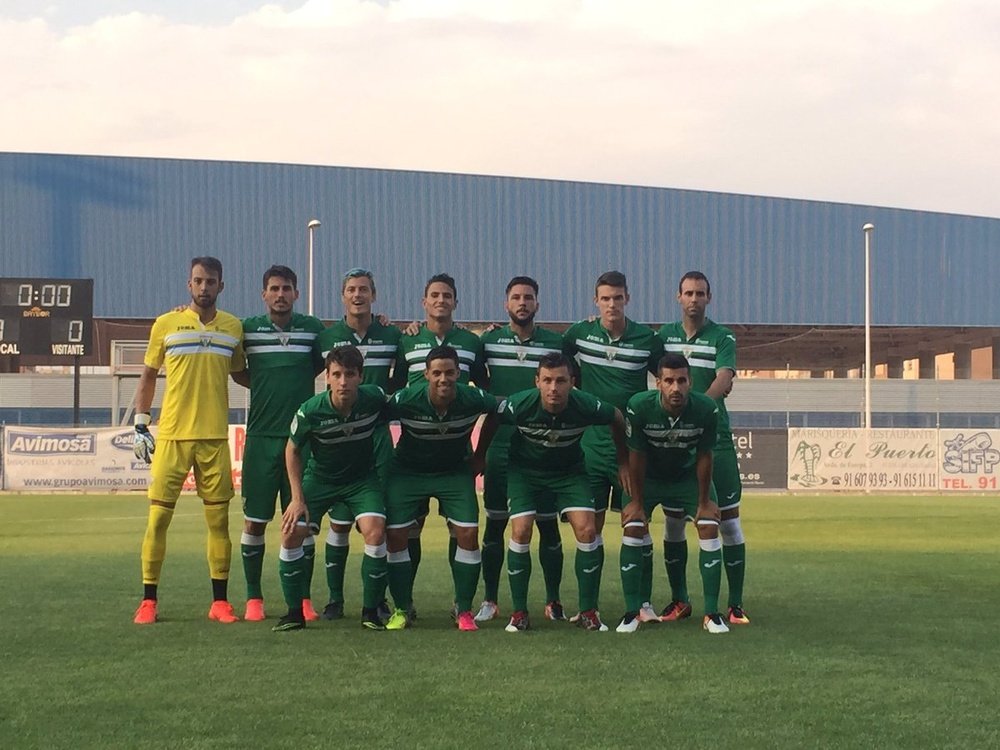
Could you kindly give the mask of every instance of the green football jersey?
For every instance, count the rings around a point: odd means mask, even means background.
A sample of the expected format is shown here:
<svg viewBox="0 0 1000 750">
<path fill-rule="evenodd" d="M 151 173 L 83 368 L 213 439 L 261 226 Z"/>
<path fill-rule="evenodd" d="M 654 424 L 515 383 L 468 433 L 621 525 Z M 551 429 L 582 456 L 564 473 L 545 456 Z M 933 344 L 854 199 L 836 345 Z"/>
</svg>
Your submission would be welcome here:
<svg viewBox="0 0 1000 750">
<path fill-rule="evenodd" d="M 585 429 L 592 425 L 607 425 L 614 422 L 615 408 L 612 404 L 577 389 L 570 390 L 568 403 L 563 411 L 553 414 L 543 408 L 540 392 L 536 387 L 512 395 L 501 404 L 499 412 L 499 424 L 513 426 L 515 430 L 511 440 L 508 465 L 540 471 L 564 472 L 582 466 L 584 459 L 580 441 Z"/>
<path fill-rule="evenodd" d="M 426 368 L 426 356 L 429 350 L 440 345 L 448 345 L 456 349 L 460 360 L 460 383 L 467 384 L 471 381 L 479 384 L 486 383 L 485 367 L 482 343 L 478 336 L 467 330 L 454 327 L 440 340 L 425 324 L 421 324 L 419 332 L 413 336 L 402 335 L 392 383 L 398 388 L 423 381 L 423 374 Z"/>
<path fill-rule="evenodd" d="M 486 332 L 481 337 L 489 375 L 489 392 L 497 396 L 504 397 L 525 389 L 534 388 L 538 362 L 543 355 L 562 352 L 563 335 L 536 326 L 530 338 L 522 340 L 512 330 L 509 324 L 498 329 Z"/>
<path fill-rule="evenodd" d="M 663 351 L 662 342 L 650 328 L 627 319 L 625 331 L 620 338 L 613 340 L 599 320 L 578 322 L 565 331 L 563 351 L 566 355 L 576 359 L 580 370 L 580 389 L 611 403 L 623 412 L 629 398 L 636 393 L 646 390 L 648 386 L 647 374 L 655 371 L 656 365 Z"/>
<path fill-rule="evenodd" d="M 703 394 L 714 381 L 718 370 L 729 369 L 736 373 L 736 338 L 731 330 L 706 318 L 704 326 L 693 336 L 688 339 L 681 322 L 666 324 L 659 330 L 658 335 L 664 343 L 664 350 L 682 354 L 688 359 L 691 370 L 692 390 Z M 716 400 L 719 410 L 718 440 L 717 448 L 733 449 L 730 422 L 724 396 Z"/>
<path fill-rule="evenodd" d="M 287 330 L 278 329 L 267 314 L 247 318 L 242 321 L 247 364 L 250 377 L 250 404 L 247 428 L 247 435 L 287 437 L 288 425 L 298 406 L 315 394 L 315 377 L 322 368 L 322 360 L 316 337 L 325 329 L 319 318 L 294 312 Z"/>
<path fill-rule="evenodd" d="M 387 391 L 390 389 L 390 373 L 395 362 L 402 333 L 395 325 L 383 326 L 377 319 L 373 319 L 364 337 L 359 337 L 356 331 L 347 324 L 345 319 L 340 319 L 324 330 L 319 336 L 319 347 L 324 360 L 331 349 L 351 344 L 355 345 L 364 356 L 363 383 L 377 385 Z"/>
<path fill-rule="evenodd" d="M 454 470 L 462 465 L 471 452 L 470 436 L 481 414 L 495 411 L 497 404 L 496 399 L 480 388 L 459 384 L 455 398 L 444 415 L 440 415 L 430 400 L 427 381 L 423 381 L 396 392 L 388 402 L 387 415 L 390 419 L 400 421 L 401 435 L 395 451 L 395 459 L 407 470 L 419 473 L 434 473 Z"/>
<path fill-rule="evenodd" d="M 374 385 L 363 385 L 359 387 L 357 400 L 348 416 L 344 417 L 333 407 L 328 390 L 317 394 L 300 405 L 291 422 L 290 439 L 300 448 L 308 444 L 311 452 L 304 473 L 311 478 L 323 482 L 340 483 L 356 481 L 374 471 L 373 435 L 376 427 L 382 422 L 386 403 L 384 390 Z"/>
<path fill-rule="evenodd" d="M 691 392 L 686 406 L 677 418 L 673 418 L 662 405 L 660 392 L 655 389 L 634 395 L 629 401 L 626 411 L 627 440 L 629 448 L 647 454 L 646 474 L 650 479 L 667 480 L 679 480 L 694 470 L 698 453 L 712 450 L 715 446 L 718 415 L 718 409 L 713 399 L 700 393 Z"/>
</svg>

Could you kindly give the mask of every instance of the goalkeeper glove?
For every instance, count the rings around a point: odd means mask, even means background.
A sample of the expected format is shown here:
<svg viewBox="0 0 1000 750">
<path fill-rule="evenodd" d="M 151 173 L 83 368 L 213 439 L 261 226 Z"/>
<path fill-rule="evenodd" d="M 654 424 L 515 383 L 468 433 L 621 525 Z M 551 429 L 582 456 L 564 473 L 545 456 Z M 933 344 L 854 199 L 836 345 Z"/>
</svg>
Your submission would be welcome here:
<svg viewBox="0 0 1000 750">
<path fill-rule="evenodd" d="M 135 432 L 133 446 L 133 450 L 136 458 L 147 463 L 151 463 L 152 456 L 155 451 L 155 441 L 153 436 L 149 431 L 148 426 L 151 420 L 150 414 L 137 413 L 134 420 Z"/>
</svg>

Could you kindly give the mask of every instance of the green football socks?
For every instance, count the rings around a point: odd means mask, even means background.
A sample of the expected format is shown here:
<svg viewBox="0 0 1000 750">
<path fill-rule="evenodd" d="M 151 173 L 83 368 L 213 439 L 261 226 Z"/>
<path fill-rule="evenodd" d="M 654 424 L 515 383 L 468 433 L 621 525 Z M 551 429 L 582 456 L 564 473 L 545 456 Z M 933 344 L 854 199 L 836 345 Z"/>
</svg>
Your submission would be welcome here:
<svg viewBox="0 0 1000 750">
<path fill-rule="evenodd" d="M 325 547 L 325 570 L 329 594 L 329 602 L 344 602 L 344 584 L 346 569 L 346 564 L 349 554 L 349 533 L 334 532 L 332 530 L 328 532 Z"/>
<path fill-rule="evenodd" d="M 484 600 L 496 602 L 498 598 L 499 583 L 504 560 L 504 532 L 507 525 L 507 519 L 492 519 L 487 517 L 485 524 L 482 545 L 482 575 L 484 586 Z"/>
<path fill-rule="evenodd" d="M 579 595 L 579 611 L 586 611 L 598 608 L 601 575 L 603 564 L 603 547 L 599 539 L 589 543 L 577 542 L 577 550 L 575 558 L 575 568 L 578 581 Z"/>
<path fill-rule="evenodd" d="M 387 558 L 386 545 L 383 543 L 377 546 L 365 545 L 365 553 L 362 559 L 361 566 L 363 601 L 363 607 L 370 609 L 376 608 L 383 599 L 387 583 Z"/>
<path fill-rule="evenodd" d="M 638 612 L 643 602 L 642 595 L 643 563 L 643 546 L 642 539 L 624 535 L 622 539 L 622 545 L 620 549 L 620 566 L 622 586 L 626 612 L 634 613 Z"/>
<path fill-rule="evenodd" d="M 557 518 L 536 520 L 539 533 L 539 561 L 542 569 L 545 585 L 547 602 L 560 601 L 560 591 L 564 560 L 561 537 Z"/>
<path fill-rule="evenodd" d="M 511 594 L 513 611 L 527 611 L 527 602 L 532 563 L 528 544 L 522 544 L 511 541 L 508 546 L 507 563 L 507 571 Z"/>
<path fill-rule="evenodd" d="M 265 548 L 265 535 L 252 535 L 244 531 L 241 536 L 241 555 L 248 599 L 262 599 L 263 595 L 261 583 Z"/>
<path fill-rule="evenodd" d="M 701 573 L 705 604 L 705 614 L 718 613 L 722 574 L 723 562 L 721 539 L 699 539 L 699 569 Z"/>
</svg>

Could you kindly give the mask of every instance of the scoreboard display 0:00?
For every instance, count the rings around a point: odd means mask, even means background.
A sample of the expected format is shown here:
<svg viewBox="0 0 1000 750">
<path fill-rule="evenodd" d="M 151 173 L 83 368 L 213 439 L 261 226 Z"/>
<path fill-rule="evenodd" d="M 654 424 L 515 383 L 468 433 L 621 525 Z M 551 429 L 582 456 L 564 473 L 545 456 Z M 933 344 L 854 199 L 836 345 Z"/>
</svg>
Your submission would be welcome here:
<svg viewBox="0 0 1000 750">
<path fill-rule="evenodd" d="M 70 362 L 76 357 L 92 354 L 93 310 L 93 279 L 82 279 L 1 278 L 0 283 L 0 357 L 25 356 L 34 358 L 40 362 L 56 364 Z"/>
</svg>

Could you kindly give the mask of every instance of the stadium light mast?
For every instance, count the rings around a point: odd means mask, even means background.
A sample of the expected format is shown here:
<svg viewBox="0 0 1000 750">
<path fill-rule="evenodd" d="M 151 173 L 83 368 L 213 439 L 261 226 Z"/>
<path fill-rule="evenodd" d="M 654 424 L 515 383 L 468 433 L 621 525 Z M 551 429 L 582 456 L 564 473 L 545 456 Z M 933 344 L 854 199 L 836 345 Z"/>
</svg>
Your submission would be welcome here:
<svg viewBox="0 0 1000 750">
<path fill-rule="evenodd" d="M 865 261 L 865 280 L 864 284 L 865 296 L 865 380 L 864 384 L 865 414 L 864 427 L 868 430 L 872 428 L 871 405 L 871 320 L 871 237 L 875 228 L 873 223 L 866 223 L 862 228 L 864 235 Z"/>
<path fill-rule="evenodd" d="M 321 222 L 317 219 L 313 219 L 308 222 L 307 228 L 308 234 L 308 285 L 307 289 L 308 293 L 307 302 L 308 313 L 310 316 L 314 314 L 314 296 L 313 292 L 314 286 L 314 238 L 315 230 L 321 226 Z"/>
</svg>

